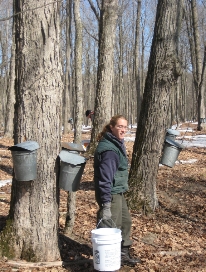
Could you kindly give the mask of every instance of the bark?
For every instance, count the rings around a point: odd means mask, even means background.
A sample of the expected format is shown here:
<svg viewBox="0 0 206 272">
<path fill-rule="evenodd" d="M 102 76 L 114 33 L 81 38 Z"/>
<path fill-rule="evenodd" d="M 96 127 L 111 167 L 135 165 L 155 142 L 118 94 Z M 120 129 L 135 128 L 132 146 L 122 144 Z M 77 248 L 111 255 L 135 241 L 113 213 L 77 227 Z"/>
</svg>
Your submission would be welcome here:
<svg viewBox="0 0 206 272">
<path fill-rule="evenodd" d="M 84 112 L 88 109 L 94 110 L 94 90 L 92 82 L 92 77 L 91 68 L 93 64 L 92 63 L 90 52 L 91 52 L 91 42 L 92 41 L 88 40 L 88 46 L 86 49 L 86 64 L 85 75 L 83 91 L 84 91 Z M 86 119 L 86 123 L 89 121 L 87 117 Z"/>
<path fill-rule="evenodd" d="M 141 54 L 142 52 L 141 57 L 141 70 L 140 85 L 140 94 L 142 98 L 143 96 L 144 87 L 145 81 L 145 73 L 146 75 L 144 67 L 145 57 L 145 50 L 144 37 L 144 33 L 142 30 L 142 49 Z"/>
<path fill-rule="evenodd" d="M 67 212 L 65 225 L 64 232 L 67 236 L 71 235 L 75 221 L 76 202 L 76 192 L 68 192 L 67 201 Z"/>
<path fill-rule="evenodd" d="M 55 261 L 60 258 L 60 254 L 58 246 L 58 190 L 57 188 L 59 163 L 57 158 L 61 148 L 61 125 L 62 93 L 63 85 L 61 79 L 62 74 L 61 63 L 59 56 L 59 4 L 45 0 L 41 4 L 43 3 L 44 7 L 36 8 L 38 2 L 30 0 L 26 1 L 19 0 L 14 2 L 14 12 L 18 14 L 14 17 L 15 23 L 15 32 L 16 54 L 15 72 L 16 76 L 15 85 L 16 102 L 15 106 L 14 141 L 15 144 L 30 140 L 38 142 L 40 147 L 37 151 L 37 179 L 29 181 L 17 181 L 13 176 L 11 202 L 9 218 L 7 225 L 1 236 L 1 240 L 0 255 L 6 256 L 10 258 L 16 258 L 34 262 L 43 261 Z"/>
<path fill-rule="evenodd" d="M 130 58 L 128 50 L 127 48 L 126 53 L 127 73 L 126 72 L 127 78 L 127 87 L 126 91 L 128 92 L 128 103 L 127 110 L 128 110 L 127 114 L 129 123 L 134 124 L 135 120 L 134 119 L 134 106 L 133 104 L 136 100 L 133 99 L 133 88 L 134 90 L 132 83 L 133 85 L 131 78 L 132 70 L 131 65 L 129 60 Z"/>
<path fill-rule="evenodd" d="M 138 0 L 137 11 L 136 25 L 135 34 L 135 71 L 135 78 L 137 97 L 137 121 L 139 118 L 140 110 L 141 106 L 142 98 L 140 86 L 139 79 L 140 81 L 139 74 L 139 57 L 140 39 L 140 27 L 141 9 L 141 0 Z"/>
<path fill-rule="evenodd" d="M 74 15 L 76 31 L 75 38 L 75 91 L 76 99 L 75 112 L 76 118 L 75 116 L 74 131 L 74 142 L 77 143 L 81 143 L 82 139 L 82 134 L 83 112 L 83 102 L 82 79 L 82 27 L 80 15 L 79 10 L 79 0 L 75 0 L 74 3 Z M 75 220 L 76 200 L 76 192 L 68 192 L 67 205 L 67 214 L 64 232 L 67 234 L 73 233 L 72 232 Z"/>
<path fill-rule="evenodd" d="M 63 96 L 63 129 L 64 127 L 63 132 L 64 134 L 68 133 L 71 129 L 72 126 L 68 123 L 69 118 L 71 118 L 72 117 L 70 103 L 70 89 L 71 87 L 70 80 L 71 82 L 70 77 L 71 70 L 70 65 L 71 45 L 71 16 L 72 4 L 72 0 L 67 0 L 66 5 L 66 53 L 65 76 L 65 82 Z"/>
<path fill-rule="evenodd" d="M 156 191 L 156 177 L 158 170 L 160 156 L 165 136 L 169 109 L 170 96 L 180 73 L 179 66 L 176 56 L 175 38 L 176 30 L 177 2 L 176 0 L 159 0 L 157 10 L 155 26 L 148 69 L 139 121 L 136 133 L 136 137 L 134 145 L 130 172 L 129 173 L 129 185 L 128 200 L 130 207 L 137 210 L 142 209 L 145 213 L 153 211 L 158 206 L 158 201 Z"/>
<path fill-rule="evenodd" d="M 79 9 L 79 0 L 75 0 L 77 1 L 74 1 L 74 10 L 75 30 L 75 81 L 75 94 L 76 98 L 75 111 L 74 134 L 74 142 L 76 143 L 80 143 L 82 139 L 82 133 L 83 113 L 83 101 L 82 80 L 82 26 Z"/>
<path fill-rule="evenodd" d="M 15 39 L 14 26 L 13 24 L 12 45 L 11 53 L 10 68 L 10 73 L 9 86 L 7 96 L 6 118 L 5 125 L 5 129 L 4 136 L 7 137 L 13 137 L 13 132 L 14 126 L 13 122 L 14 116 L 14 112 L 15 94 L 14 86 L 15 78 Z"/>
<path fill-rule="evenodd" d="M 177 13 L 178 11 L 177 18 L 177 24 L 175 40 L 176 44 L 176 50 L 178 59 L 182 59 L 181 52 L 180 44 L 179 42 L 180 34 L 182 27 L 182 17 L 183 9 L 182 4 L 183 6 L 182 0 L 180 0 L 177 2 L 178 6 Z M 174 120 L 175 121 L 178 127 L 181 117 L 181 98 L 180 98 L 182 94 L 181 83 L 181 78 L 178 78 L 177 83 L 175 90 L 175 105 L 174 103 L 175 110 L 175 114 L 174 119 L 171 120 L 171 126 Z"/>
<path fill-rule="evenodd" d="M 118 103 L 116 112 L 126 116 L 126 109 L 125 105 L 127 100 L 126 97 L 126 93 L 124 88 L 123 69 L 123 53 L 124 43 L 123 28 L 122 15 L 124 6 L 123 5 L 122 0 L 121 3 L 119 1 L 119 5 L 121 5 L 121 9 L 120 14 L 118 20 L 118 32 L 119 36 L 118 55 L 118 79 L 117 86 L 115 86 L 118 91 Z M 116 102 L 116 99 L 114 99 L 114 102 Z"/>
<path fill-rule="evenodd" d="M 96 90 L 95 109 L 95 114 L 91 136 L 90 153 L 96 145 L 96 139 L 98 134 L 102 129 L 105 123 L 109 122 L 111 115 L 112 90 L 113 76 L 114 47 L 115 37 L 116 22 L 117 18 L 118 4 L 118 0 L 106 0 L 102 2 L 102 7 L 100 13 L 99 36 L 98 61 L 97 84 Z"/>
<path fill-rule="evenodd" d="M 7 113 L 7 91 L 9 88 L 9 52 L 10 54 L 9 45 L 9 20 L 8 20 L 2 25 L 2 29 L 0 32 L 0 38 L 1 56 L 0 75 L 0 86 L 1 92 L 0 111 L 0 119 L 1 125 L 3 130 L 5 130 L 6 117 Z M 9 8 L 8 8 L 6 13 L 9 14 Z"/>
</svg>

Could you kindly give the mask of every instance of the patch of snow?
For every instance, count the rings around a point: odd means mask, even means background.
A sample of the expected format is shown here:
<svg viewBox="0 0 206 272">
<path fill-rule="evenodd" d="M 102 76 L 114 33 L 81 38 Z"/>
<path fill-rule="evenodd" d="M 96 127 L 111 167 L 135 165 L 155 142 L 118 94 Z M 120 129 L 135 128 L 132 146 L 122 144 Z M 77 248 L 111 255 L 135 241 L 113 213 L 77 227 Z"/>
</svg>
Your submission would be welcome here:
<svg viewBox="0 0 206 272">
<path fill-rule="evenodd" d="M 182 160 L 179 160 L 174 163 L 176 164 L 192 164 L 198 161 L 197 159 L 191 159 L 186 161 Z"/>
<path fill-rule="evenodd" d="M 176 140 L 178 143 L 182 144 L 186 147 L 206 147 L 206 135 L 197 135 L 195 136 L 187 136 L 183 137 L 180 141 L 180 138 Z"/>
<path fill-rule="evenodd" d="M 129 141 L 134 142 L 135 141 L 135 137 L 124 137 L 125 142 L 131 142 Z"/>
<path fill-rule="evenodd" d="M 0 183 L 0 187 L 2 187 L 6 185 L 7 184 L 11 184 L 12 180 L 1 180 Z"/>
</svg>

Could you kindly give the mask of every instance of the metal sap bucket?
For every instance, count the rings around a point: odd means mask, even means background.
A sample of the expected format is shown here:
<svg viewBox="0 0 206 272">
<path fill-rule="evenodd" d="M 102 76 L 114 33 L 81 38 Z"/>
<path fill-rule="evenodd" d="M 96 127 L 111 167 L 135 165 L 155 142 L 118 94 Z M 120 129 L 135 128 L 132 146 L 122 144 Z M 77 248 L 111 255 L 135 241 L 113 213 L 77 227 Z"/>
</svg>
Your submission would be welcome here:
<svg viewBox="0 0 206 272">
<path fill-rule="evenodd" d="M 166 135 L 166 139 L 170 139 L 174 141 L 176 138 L 176 136 L 180 135 L 180 132 L 176 130 L 172 129 L 167 129 Z"/>
<path fill-rule="evenodd" d="M 73 143 L 63 142 L 61 146 L 62 146 L 62 149 L 66 149 L 71 151 L 69 152 L 74 151 L 73 153 L 85 152 L 83 151 L 85 151 L 82 145 L 82 144 Z"/>
<path fill-rule="evenodd" d="M 80 182 L 84 169 L 86 163 L 86 159 L 83 157 L 75 153 L 64 150 L 62 150 L 59 155 L 59 156 L 61 160 L 60 172 L 59 183 L 59 188 L 63 189 L 66 191 L 74 192 L 78 190 L 79 188 Z"/>
<path fill-rule="evenodd" d="M 21 181 L 26 181 L 35 180 L 37 177 L 37 150 L 39 147 L 38 143 L 34 141 L 25 141 L 27 142 L 20 143 L 11 147 L 7 149 L 11 150 L 13 162 L 14 172 L 16 180 Z"/>
<path fill-rule="evenodd" d="M 162 158 L 160 163 L 164 165 L 168 166 L 172 168 L 174 166 L 175 162 L 177 159 L 181 150 L 185 148 L 183 145 L 176 142 L 170 139 L 166 138 L 164 145 Z"/>
</svg>

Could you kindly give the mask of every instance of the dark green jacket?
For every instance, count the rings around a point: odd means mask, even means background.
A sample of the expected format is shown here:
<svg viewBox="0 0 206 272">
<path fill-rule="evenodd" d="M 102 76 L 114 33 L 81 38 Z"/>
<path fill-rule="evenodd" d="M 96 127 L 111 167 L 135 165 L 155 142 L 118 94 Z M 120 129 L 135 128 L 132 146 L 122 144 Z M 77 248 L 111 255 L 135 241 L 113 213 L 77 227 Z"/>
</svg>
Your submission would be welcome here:
<svg viewBox="0 0 206 272">
<path fill-rule="evenodd" d="M 119 140 L 114 136 L 110 133 L 106 133 L 99 143 L 96 149 L 94 156 L 94 171 L 95 191 L 97 202 L 107 202 L 107 195 L 117 194 L 127 191 L 128 187 L 128 162 L 124 142 Z M 110 155 L 107 162 L 109 166 L 111 164 L 115 161 L 113 160 L 112 156 L 117 158 L 117 165 L 115 168 L 117 169 L 115 173 L 111 175 L 108 172 L 109 171 L 113 170 L 105 165 L 102 171 L 107 171 L 108 175 L 101 175 L 100 166 L 102 170 L 102 164 L 101 166 L 102 158 L 102 154 L 108 151 Z M 107 177 L 109 177 L 111 176 L 114 178 L 111 180 L 107 180 Z M 111 156 L 111 161 L 109 160 Z M 109 187 L 108 185 L 109 182 Z"/>
</svg>

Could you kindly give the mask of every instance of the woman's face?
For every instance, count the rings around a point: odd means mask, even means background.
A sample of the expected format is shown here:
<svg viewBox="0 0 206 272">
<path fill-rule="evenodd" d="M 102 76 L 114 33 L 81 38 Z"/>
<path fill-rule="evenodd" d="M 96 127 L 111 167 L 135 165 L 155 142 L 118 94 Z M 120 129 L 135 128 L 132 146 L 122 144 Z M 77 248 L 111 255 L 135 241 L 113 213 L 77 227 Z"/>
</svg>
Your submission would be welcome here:
<svg viewBox="0 0 206 272">
<path fill-rule="evenodd" d="M 123 119 L 118 119 L 118 120 L 115 126 L 113 127 L 110 125 L 111 130 L 113 135 L 119 139 L 120 140 L 124 139 L 125 135 L 126 132 L 128 128 L 127 125 L 127 120 Z"/>
</svg>

